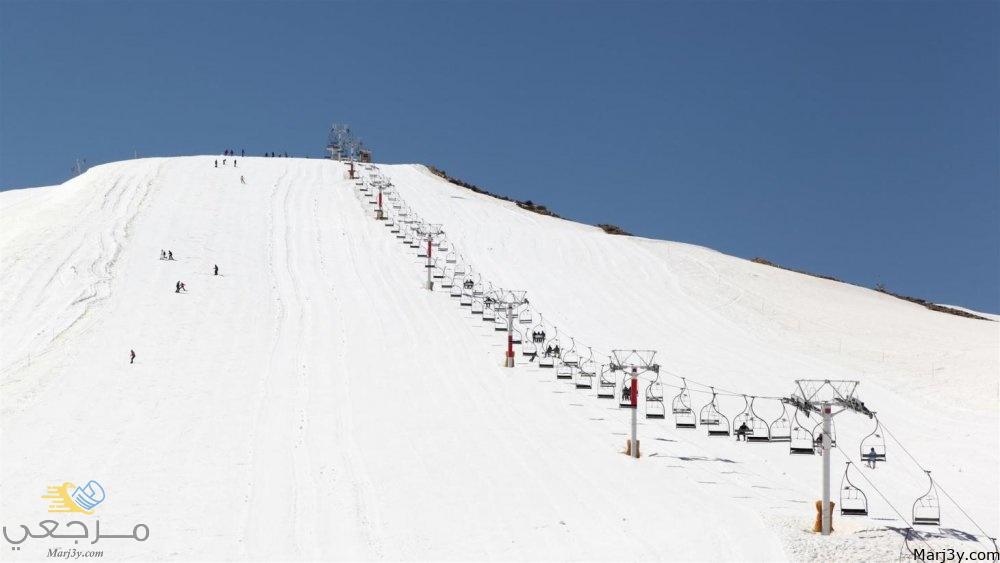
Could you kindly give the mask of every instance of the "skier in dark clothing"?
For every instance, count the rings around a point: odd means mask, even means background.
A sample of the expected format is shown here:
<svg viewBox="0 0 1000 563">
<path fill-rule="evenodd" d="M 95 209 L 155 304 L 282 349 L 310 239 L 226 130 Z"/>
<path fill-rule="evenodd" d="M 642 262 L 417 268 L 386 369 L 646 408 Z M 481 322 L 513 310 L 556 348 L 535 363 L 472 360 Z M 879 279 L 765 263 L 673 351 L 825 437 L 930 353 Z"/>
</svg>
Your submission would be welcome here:
<svg viewBox="0 0 1000 563">
<path fill-rule="evenodd" d="M 234 159 L 234 167 L 237 167 L 237 162 L 235 158 Z"/>
<path fill-rule="evenodd" d="M 218 165 L 218 159 L 216 159 L 215 162 L 215 166 L 217 169 Z"/>
<path fill-rule="evenodd" d="M 134 364 L 134 362 L 136 355 L 135 351 L 134 350 L 130 350 L 130 364 Z"/>
<path fill-rule="evenodd" d="M 244 157 L 245 155 L 245 150 L 243 149 L 241 149 L 241 157 Z"/>
<path fill-rule="evenodd" d="M 161 251 L 160 260 L 167 260 L 166 253 L 162 248 Z"/>
<path fill-rule="evenodd" d="M 217 265 L 214 265 L 214 275 L 217 276 L 219 275 L 219 269 Z"/>
<path fill-rule="evenodd" d="M 244 176 L 241 175 L 241 182 L 242 184 L 246 184 Z"/>
<path fill-rule="evenodd" d="M 175 285 L 175 293 L 180 293 L 181 289 L 181 282 L 179 281 L 177 281 Z"/>
<path fill-rule="evenodd" d="M 184 282 L 180 282 L 180 287 L 181 291 L 186 292 L 186 285 Z"/>
<path fill-rule="evenodd" d="M 167 259 L 170 260 L 174 260 L 174 258 L 171 250 L 168 250 Z"/>
</svg>

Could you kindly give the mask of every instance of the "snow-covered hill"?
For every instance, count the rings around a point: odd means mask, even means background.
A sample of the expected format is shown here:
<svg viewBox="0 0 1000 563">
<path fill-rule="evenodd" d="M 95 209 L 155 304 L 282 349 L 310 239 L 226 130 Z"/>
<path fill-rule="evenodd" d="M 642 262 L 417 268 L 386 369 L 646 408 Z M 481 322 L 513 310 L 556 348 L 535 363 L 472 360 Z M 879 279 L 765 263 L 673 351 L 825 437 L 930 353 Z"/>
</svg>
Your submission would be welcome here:
<svg viewBox="0 0 1000 563">
<path fill-rule="evenodd" d="M 744 408 L 743 394 L 760 397 L 753 407 L 767 421 L 778 417 L 796 379 L 857 379 L 859 396 L 887 428 L 887 462 L 851 478 L 869 494 L 869 516 L 835 519 L 833 537 L 808 533 L 821 485 L 819 456 L 791 456 L 785 443 L 746 444 L 675 427 L 668 407 L 666 420 L 640 419 L 641 460 L 622 456 L 629 412 L 518 356 L 518 368 L 502 368 L 505 337 L 442 289 L 424 290 L 424 262 L 379 222 L 344 164 L 323 160 L 247 158 L 216 169 L 213 156 L 136 160 L 100 166 L 62 185 L 0 193 L 0 517 L 8 530 L 47 518 L 93 520 L 122 529 L 143 521 L 151 530 L 147 541 L 104 540 L 104 557 L 140 559 L 811 559 L 888 559 L 899 553 L 911 506 L 927 487 L 925 466 L 942 488 L 941 527 L 922 527 L 928 545 L 984 549 L 961 534 L 996 533 L 1000 521 L 1000 407 L 1000 324 L 941 314 L 876 292 L 752 263 L 692 245 L 605 234 L 597 228 L 538 215 L 445 182 L 420 165 L 385 165 L 362 173 L 389 177 L 403 203 L 428 222 L 442 224 L 452 251 L 486 284 L 528 292 L 535 321 L 600 364 L 612 348 L 655 348 L 667 404 L 686 377 L 697 412 L 718 389 L 720 409 L 731 419 Z M 109 498 L 90 515 L 49 515 L 41 498 L 49 484 L 102 482 Z M 834 501 L 847 454 L 859 466 L 859 443 L 873 429 L 873 420 L 849 412 L 836 417 Z M 0 549 L 2 559 L 35 560 L 66 540 L 28 538 L 18 550 Z M 175 261 L 158 260 L 161 248 L 172 250 Z"/>
</svg>

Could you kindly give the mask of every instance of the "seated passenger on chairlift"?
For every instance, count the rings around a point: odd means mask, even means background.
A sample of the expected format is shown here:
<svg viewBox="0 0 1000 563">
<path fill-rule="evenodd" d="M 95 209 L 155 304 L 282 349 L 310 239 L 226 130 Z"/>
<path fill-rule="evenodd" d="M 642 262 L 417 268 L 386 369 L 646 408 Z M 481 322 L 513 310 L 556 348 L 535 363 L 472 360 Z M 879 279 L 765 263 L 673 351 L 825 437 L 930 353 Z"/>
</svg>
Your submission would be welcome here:
<svg viewBox="0 0 1000 563">
<path fill-rule="evenodd" d="M 622 404 L 627 401 L 630 401 L 631 397 L 631 388 L 630 384 L 626 384 L 622 386 L 621 399 Z"/>
<path fill-rule="evenodd" d="M 742 438 L 743 441 L 746 441 L 747 435 L 750 431 L 750 429 L 744 421 L 736 430 L 736 439 L 738 442 Z"/>
<path fill-rule="evenodd" d="M 868 453 L 864 456 L 867 466 L 872 469 L 876 469 L 877 455 L 876 451 L 873 446 Z"/>
</svg>

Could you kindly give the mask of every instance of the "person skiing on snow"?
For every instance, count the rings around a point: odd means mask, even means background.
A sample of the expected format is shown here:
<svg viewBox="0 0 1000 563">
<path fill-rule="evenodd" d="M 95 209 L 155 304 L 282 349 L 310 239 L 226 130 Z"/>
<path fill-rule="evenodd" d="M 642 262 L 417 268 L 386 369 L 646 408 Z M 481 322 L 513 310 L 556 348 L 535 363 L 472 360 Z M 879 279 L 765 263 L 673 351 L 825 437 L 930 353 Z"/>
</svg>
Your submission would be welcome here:
<svg viewBox="0 0 1000 563">
<path fill-rule="evenodd" d="M 180 287 L 181 291 L 186 292 L 186 285 L 184 282 L 180 282 Z"/>
<path fill-rule="evenodd" d="M 130 364 L 134 364 L 134 361 L 136 357 L 136 354 L 133 348 L 131 351 L 130 349 Z"/>
<path fill-rule="evenodd" d="M 241 184 L 246 184 L 244 176 L 241 175 Z"/>
<path fill-rule="evenodd" d="M 245 150 L 243 149 L 241 149 L 241 157 L 244 157 L 245 155 Z"/>
<path fill-rule="evenodd" d="M 215 167 L 218 168 L 218 159 L 216 159 L 215 162 Z"/>
<path fill-rule="evenodd" d="M 166 254 L 165 250 L 161 249 L 160 261 L 161 260 L 166 260 Z"/>
<path fill-rule="evenodd" d="M 181 289 L 181 282 L 179 281 L 177 281 L 175 285 L 175 293 L 180 293 Z"/>
<path fill-rule="evenodd" d="M 214 275 L 217 276 L 219 275 L 219 269 L 217 265 L 218 264 L 214 265 Z"/>
<path fill-rule="evenodd" d="M 237 167 L 237 161 L 234 157 L 234 168 Z"/>
<path fill-rule="evenodd" d="M 174 260 L 173 253 L 172 255 L 172 250 L 168 250 L 168 260 Z"/>
</svg>

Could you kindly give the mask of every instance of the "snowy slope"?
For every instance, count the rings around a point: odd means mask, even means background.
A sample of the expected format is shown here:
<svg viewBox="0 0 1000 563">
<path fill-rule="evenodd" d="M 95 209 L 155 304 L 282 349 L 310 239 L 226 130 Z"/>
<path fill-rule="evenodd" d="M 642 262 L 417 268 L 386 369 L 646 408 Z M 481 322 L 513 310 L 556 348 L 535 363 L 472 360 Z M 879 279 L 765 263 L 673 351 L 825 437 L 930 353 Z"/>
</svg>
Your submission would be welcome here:
<svg viewBox="0 0 1000 563">
<path fill-rule="evenodd" d="M 239 158 L 239 168 L 213 168 L 214 157 L 133 160 L 98 167 L 61 186 L 0 193 L 0 464 L 0 514 L 6 527 L 49 517 L 39 497 L 50 484 L 98 479 L 110 496 L 97 513 L 103 523 L 147 523 L 150 540 L 102 543 L 106 557 L 141 559 L 556 559 L 805 559 L 835 547 L 845 560 L 895 557 L 903 541 L 885 526 L 905 526 L 872 490 L 870 517 L 835 521 L 836 535 L 825 539 L 805 533 L 819 489 L 819 458 L 789 456 L 785 444 L 741 444 L 673 428 L 672 421 L 641 420 L 642 460 L 622 456 L 628 413 L 531 365 L 502 369 L 503 338 L 442 291 L 424 290 L 422 261 L 375 220 L 341 163 L 301 159 Z M 943 315 L 864 289 L 770 268 L 690 245 L 607 235 L 595 228 L 541 216 L 443 182 L 421 166 L 381 166 L 407 204 L 427 220 L 442 224 L 452 244 L 483 277 L 502 287 L 527 290 L 537 314 L 601 356 L 614 348 L 657 348 L 667 385 L 680 383 L 673 373 L 736 393 L 788 396 L 796 378 L 860 379 L 859 396 L 977 522 L 995 535 L 998 524 L 1000 324 Z M 890 442 L 890 462 L 866 474 L 904 515 L 926 484 L 921 470 Z M 854 454 L 871 421 L 847 413 L 837 419 L 838 444 Z M 952 503 L 943 503 L 942 526 L 979 534 Z M 13 561 L 42 558 L 51 537 L 0 555 Z M 720 398 L 729 418 L 743 408 L 742 397 Z M 776 400 L 756 405 L 767 420 L 781 411 Z M 172 249 L 177 261 L 158 261 L 159 249 Z M 975 545 L 930 537 L 932 545 Z M 697 408 L 709 399 L 699 386 L 694 395 Z M 835 486 L 844 464 L 835 453 Z M 173 292 L 177 280 L 187 283 L 188 293 Z"/>
</svg>

